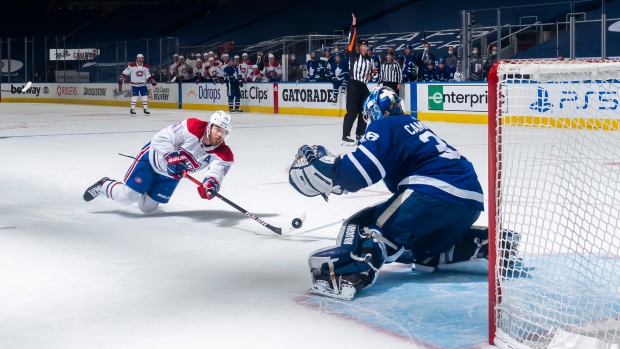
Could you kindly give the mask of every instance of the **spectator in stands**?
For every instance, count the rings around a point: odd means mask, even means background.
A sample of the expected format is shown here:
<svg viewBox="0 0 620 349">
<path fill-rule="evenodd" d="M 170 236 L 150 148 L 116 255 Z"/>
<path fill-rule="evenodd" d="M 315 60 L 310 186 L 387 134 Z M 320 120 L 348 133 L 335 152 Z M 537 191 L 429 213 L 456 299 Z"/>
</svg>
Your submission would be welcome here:
<svg viewBox="0 0 620 349">
<path fill-rule="evenodd" d="M 325 67 L 323 61 L 319 59 L 317 59 L 316 52 L 311 52 L 310 56 L 310 60 L 306 61 L 306 69 L 308 73 L 306 79 L 309 82 L 319 82 L 324 74 Z"/>
<path fill-rule="evenodd" d="M 449 66 L 450 66 L 455 72 L 457 67 L 458 61 L 458 59 L 454 52 L 454 47 L 449 45 L 448 50 L 448 54 L 445 58 L 445 64 Z"/>
<path fill-rule="evenodd" d="M 427 42 L 423 44 L 423 51 L 417 54 L 416 65 L 418 66 L 418 70 L 422 69 L 422 68 L 427 66 L 428 61 L 433 60 L 431 61 L 435 61 L 435 57 L 433 53 L 430 52 L 430 44 Z"/>
<path fill-rule="evenodd" d="M 422 68 L 418 81 L 429 82 L 433 82 L 441 80 L 439 74 L 440 76 L 439 68 L 435 65 L 435 61 L 433 60 L 427 60 L 427 61 L 426 65 Z"/>
<path fill-rule="evenodd" d="M 377 84 L 377 88 L 381 83 L 385 86 L 389 87 L 393 90 L 398 94 L 400 93 L 400 88 L 402 81 L 402 68 L 398 62 L 394 61 L 394 57 L 392 52 L 388 51 L 386 55 L 386 61 L 381 64 L 381 70 L 380 77 Z"/>
<path fill-rule="evenodd" d="M 482 67 L 482 79 L 486 81 L 487 79 L 488 72 L 492 66 L 497 60 L 497 46 L 493 45 L 491 51 L 489 55 L 485 61 Z"/>
<path fill-rule="evenodd" d="M 298 82 L 296 81 L 302 80 L 303 76 L 301 68 L 299 64 L 300 63 L 297 63 L 295 54 L 291 54 L 289 55 L 288 66 L 288 74 L 287 81 L 293 81 Z"/>
<path fill-rule="evenodd" d="M 417 74 L 418 70 L 415 61 L 415 57 L 412 51 L 412 46 L 408 44 L 405 48 L 405 52 L 404 59 L 402 66 L 403 72 L 402 71 L 403 78 L 403 82 L 412 82 L 417 80 Z"/>
<path fill-rule="evenodd" d="M 340 52 L 339 46 L 338 44 L 334 44 L 333 47 L 333 53 L 335 54 Z"/>
<path fill-rule="evenodd" d="M 220 47 L 220 53 L 222 54 L 232 52 L 234 47 L 234 41 L 232 41 L 229 37 L 226 42 L 221 44 Z"/>
<path fill-rule="evenodd" d="M 445 81 L 450 82 L 454 81 L 454 75 L 455 71 L 451 66 L 447 65 L 444 58 L 440 58 L 438 61 L 439 77 L 439 81 Z"/>
<path fill-rule="evenodd" d="M 469 75 L 470 75 L 468 79 L 470 81 L 481 81 L 482 79 L 482 64 L 483 64 L 482 60 L 479 55 L 479 52 L 477 47 L 473 47 L 471 56 L 470 61 L 470 70 Z"/>
<path fill-rule="evenodd" d="M 262 51 L 259 51 L 255 54 L 257 54 L 256 62 L 255 63 L 261 71 L 263 71 L 265 64 L 265 63 Z"/>
<path fill-rule="evenodd" d="M 269 82 L 280 82 L 282 78 L 282 66 L 276 61 L 274 56 L 271 52 L 268 56 L 268 60 L 265 64 L 265 67 L 262 73 L 268 78 Z"/>
</svg>

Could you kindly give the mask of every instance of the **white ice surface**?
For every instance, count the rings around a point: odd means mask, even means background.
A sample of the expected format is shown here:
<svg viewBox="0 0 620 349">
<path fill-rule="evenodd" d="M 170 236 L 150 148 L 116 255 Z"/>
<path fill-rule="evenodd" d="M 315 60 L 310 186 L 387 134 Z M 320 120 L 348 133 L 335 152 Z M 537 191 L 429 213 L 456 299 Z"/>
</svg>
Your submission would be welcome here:
<svg viewBox="0 0 620 349">
<path fill-rule="evenodd" d="M 81 198 L 85 189 L 104 175 L 121 181 L 132 160 L 117 154 L 136 155 L 158 130 L 189 117 L 209 118 L 209 111 L 151 109 L 152 115 L 129 117 L 128 108 L 78 105 L 0 103 L 0 348 L 274 348 L 438 348 L 425 345 L 413 328 L 407 336 L 397 336 L 385 330 L 304 304 L 310 285 L 307 257 L 314 250 L 332 245 L 339 229 L 339 223 L 317 230 L 312 229 L 341 221 L 361 209 L 390 196 L 382 183 L 353 194 L 330 197 L 330 202 L 301 196 L 287 182 L 288 167 L 301 144 L 321 144 L 337 155 L 352 151 L 353 147 L 340 146 L 342 118 L 255 114 L 233 114 L 234 129 L 228 142 L 235 155 L 235 163 L 222 185 L 221 194 L 273 225 L 288 226 L 293 218 L 304 212 L 308 215 L 303 227 L 285 238 L 271 236 L 271 232 L 220 200 L 202 201 L 190 181 L 182 181 L 168 204 L 147 216 L 135 206 L 124 207 L 103 197 L 86 204 Z M 486 125 L 428 123 L 431 128 L 473 162 L 485 190 L 487 181 L 486 148 Z M 424 312 L 432 312 L 436 304 L 430 302 Z M 486 224 L 486 212 L 477 223 Z M 474 348 L 487 348 L 483 340 Z M 447 335 L 462 335 L 441 329 Z"/>
</svg>

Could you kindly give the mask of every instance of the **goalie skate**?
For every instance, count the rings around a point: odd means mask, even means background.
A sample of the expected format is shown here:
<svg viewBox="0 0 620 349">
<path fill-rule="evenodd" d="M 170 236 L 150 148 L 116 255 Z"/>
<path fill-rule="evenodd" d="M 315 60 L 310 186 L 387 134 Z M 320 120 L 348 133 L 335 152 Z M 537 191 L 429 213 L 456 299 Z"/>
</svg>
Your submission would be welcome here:
<svg viewBox="0 0 620 349">
<path fill-rule="evenodd" d="M 355 287 L 345 284 L 341 284 L 341 289 L 339 293 L 337 293 L 330 287 L 328 282 L 323 280 L 316 280 L 314 284 L 310 290 L 311 293 L 333 298 L 350 301 L 354 298 L 356 291 Z"/>
</svg>

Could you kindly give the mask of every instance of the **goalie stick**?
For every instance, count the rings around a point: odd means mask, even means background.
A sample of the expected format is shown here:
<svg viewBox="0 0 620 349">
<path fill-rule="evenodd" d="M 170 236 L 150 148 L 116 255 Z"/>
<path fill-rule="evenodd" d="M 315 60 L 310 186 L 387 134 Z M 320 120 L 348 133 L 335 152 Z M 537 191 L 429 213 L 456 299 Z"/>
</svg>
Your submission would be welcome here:
<svg viewBox="0 0 620 349">
<path fill-rule="evenodd" d="M 294 219 L 292 225 L 285 230 L 283 228 L 274 226 L 264 221 L 255 215 L 242 208 L 220 194 L 215 192 L 214 195 L 242 213 L 248 217 L 256 221 L 260 224 L 264 226 L 272 231 L 277 234 L 282 235 L 290 232 L 301 227 L 306 217 L 305 212 L 299 217 Z M 183 177 L 188 179 L 193 182 L 193 183 L 202 187 L 203 183 L 191 176 L 185 172 L 183 172 Z"/>
</svg>

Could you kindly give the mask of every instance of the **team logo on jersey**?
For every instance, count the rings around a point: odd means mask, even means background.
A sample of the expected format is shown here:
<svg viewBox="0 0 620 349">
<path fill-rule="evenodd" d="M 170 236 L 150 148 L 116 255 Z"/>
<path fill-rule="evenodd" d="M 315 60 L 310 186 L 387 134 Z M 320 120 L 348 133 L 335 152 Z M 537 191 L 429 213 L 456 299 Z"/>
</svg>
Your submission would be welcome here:
<svg viewBox="0 0 620 349">
<path fill-rule="evenodd" d="M 135 180 L 136 183 L 140 184 L 144 181 L 139 177 L 136 177 Z"/>
<path fill-rule="evenodd" d="M 374 141 L 378 140 L 379 136 L 379 134 L 372 132 L 368 132 L 360 139 L 360 143 L 362 143 L 366 141 Z"/>
<path fill-rule="evenodd" d="M 140 77 L 144 76 L 144 72 L 141 70 L 139 70 L 135 72 L 135 75 L 139 77 Z"/>
</svg>

